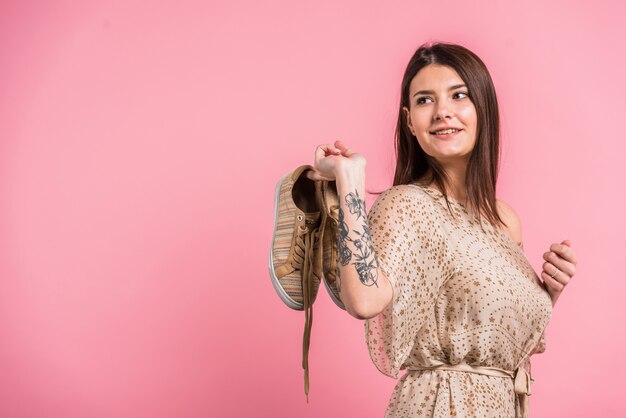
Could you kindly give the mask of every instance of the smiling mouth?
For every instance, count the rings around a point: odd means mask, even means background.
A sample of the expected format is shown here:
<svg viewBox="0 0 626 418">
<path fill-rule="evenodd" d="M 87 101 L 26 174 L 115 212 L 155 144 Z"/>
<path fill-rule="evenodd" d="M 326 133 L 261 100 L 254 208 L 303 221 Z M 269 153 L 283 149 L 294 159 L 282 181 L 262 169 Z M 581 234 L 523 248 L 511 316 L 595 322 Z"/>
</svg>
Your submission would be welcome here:
<svg viewBox="0 0 626 418">
<path fill-rule="evenodd" d="M 457 129 L 451 128 L 452 129 L 448 129 L 437 131 L 430 131 L 431 134 L 436 135 L 444 135 L 454 133 L 461 131 L 461 129 Z"/>
<path fill-rule="evenodd" d="M 445 132 L 447 133 L 438 134 L 434 132 L 431 132 L 431 135 L 438 139 L 444 140 L 445 139 L 450 139 L 454 137 L 459 134 L 463 130 L 446 130 L 438 132 Z"/>
</svg>

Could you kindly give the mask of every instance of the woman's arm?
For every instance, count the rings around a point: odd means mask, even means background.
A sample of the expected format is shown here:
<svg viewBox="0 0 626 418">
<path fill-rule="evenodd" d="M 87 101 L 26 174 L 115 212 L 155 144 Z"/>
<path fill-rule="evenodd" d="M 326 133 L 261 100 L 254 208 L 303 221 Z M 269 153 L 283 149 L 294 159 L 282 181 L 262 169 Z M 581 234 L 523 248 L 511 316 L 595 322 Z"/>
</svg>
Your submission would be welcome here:
<svg viewBox="0 0 626 418">
<path fill-rule="evenodd" d="M 382 272 L 373 246 L 368 223 L 364 197 L 365 173 L 366 160 L 364 156 L 353 151 L 341 141 L 336 141 L 334 145 L 324 144 L 317 146 L 315 154 L 314 172 L 307 175 L 313 180 L 336 181 L 339 204 L 338 264 L 336 281 L 340 298 L 349 314 L 359 319 L 369 319 L 379 314 L 391 302 L 393 293 L 392 285 Z"/>
<path fill-rule="evenodd" d="M 366 206 L 364 198 L 365 166 L 357 170 L 341 170 L 337 173 L 336 182 L 339 200 L 339 232 L 338 243 L 339 261 L 337 269 L 337 284 L 341 299 L 351 315 L 359 319 L 369 319 L 379 314 L 392 301 L 393 289 L 391 284 L 380 268 L 377 256 L 373 246 L 367 218 Z"/>
<path fill-rule="evenodd" d="M 551 247 L 551 251 L 544 253 L 544 261 L 542 274 L 543 280 L 539 284 L 543 287 L 550 296 L 552 305 L 554 307 L 564 287 L 575 273 L 576 259 L 569 247 L 569 241 L 565 240 L 560 244 L 554 243 Z M 509 236 L 523 248 L 521 226 L 520 218 L 513 208 L 504 201 L 497 199 L 497 207 L 501 216 L 507 225 Z M 558 280 L 547 271 L 559 273 L 559 280 Z M 555 267 L 559 267 L 558 272 Z M 551 282 L 548 285 L 547 281 Z"/>
</svg>

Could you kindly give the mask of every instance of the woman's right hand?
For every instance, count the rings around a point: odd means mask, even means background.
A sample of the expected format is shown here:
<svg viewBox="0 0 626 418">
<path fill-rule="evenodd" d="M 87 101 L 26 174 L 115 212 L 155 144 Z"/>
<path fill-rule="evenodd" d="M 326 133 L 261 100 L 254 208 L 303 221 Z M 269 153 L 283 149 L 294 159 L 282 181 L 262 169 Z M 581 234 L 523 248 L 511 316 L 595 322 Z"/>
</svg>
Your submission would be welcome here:
<svg viewBox="0 0 626 418">
<path fill-rule="evenodd" d="M 363 155 L 353 151 L 341 141 L 337 140 L 334 145 L 326 144 L 319 145 L 316 149 L 315 154 L 314 171 L 307 171 L 307 177 L 312 180 L 316 180 L 335 181 L 337 176 L 343 171 L 360 170 L 364 170 L 367 161 Z"/>
</svg>

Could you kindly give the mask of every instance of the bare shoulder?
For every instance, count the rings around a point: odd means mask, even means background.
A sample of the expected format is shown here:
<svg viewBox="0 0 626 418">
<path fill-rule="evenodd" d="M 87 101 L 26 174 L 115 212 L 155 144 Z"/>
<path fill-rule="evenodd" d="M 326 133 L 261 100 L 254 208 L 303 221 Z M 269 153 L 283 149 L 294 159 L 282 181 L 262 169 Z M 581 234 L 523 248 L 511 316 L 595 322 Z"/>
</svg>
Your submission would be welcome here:
<svg viewBox="0 0 626 418">
<path fill-rule="evenodd" d="M 496 199 L 496 204 L 499 214 L 503 221 L 507 224 L 507 228 L 504 228 L 503 232 L 507 233 L 515 242 L 521 245 L 522 239 L 521 222 L 519 216 L 512 206 L 500 199 Z"/>
</svg>

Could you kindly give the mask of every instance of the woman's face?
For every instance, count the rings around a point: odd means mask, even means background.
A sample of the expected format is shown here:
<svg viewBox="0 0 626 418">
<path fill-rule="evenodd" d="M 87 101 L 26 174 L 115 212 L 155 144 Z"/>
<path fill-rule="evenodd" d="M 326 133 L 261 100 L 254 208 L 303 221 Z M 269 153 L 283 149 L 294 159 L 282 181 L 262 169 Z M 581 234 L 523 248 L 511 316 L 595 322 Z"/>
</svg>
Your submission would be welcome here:
<svg viewBox="0 0 626 418">
<path fill-rule="evenodd" d="M 476 141 L 477 117 L 476 109 L 468 94 L 468 88 L 455 70 L 450 67 L 436 64 L 432 64 L 424 67 L 415 75 L 410 84 L 409 91 L 410 110 L 403 106 L 409 128 L 413 133 L 422 149 L 429 155 L 442 163 L 458 161 L 467 162 Z M 446 127 L 459 128 L 460 132 L 444 135 L 438 135 L 433 133 Z"/>
</svg>

